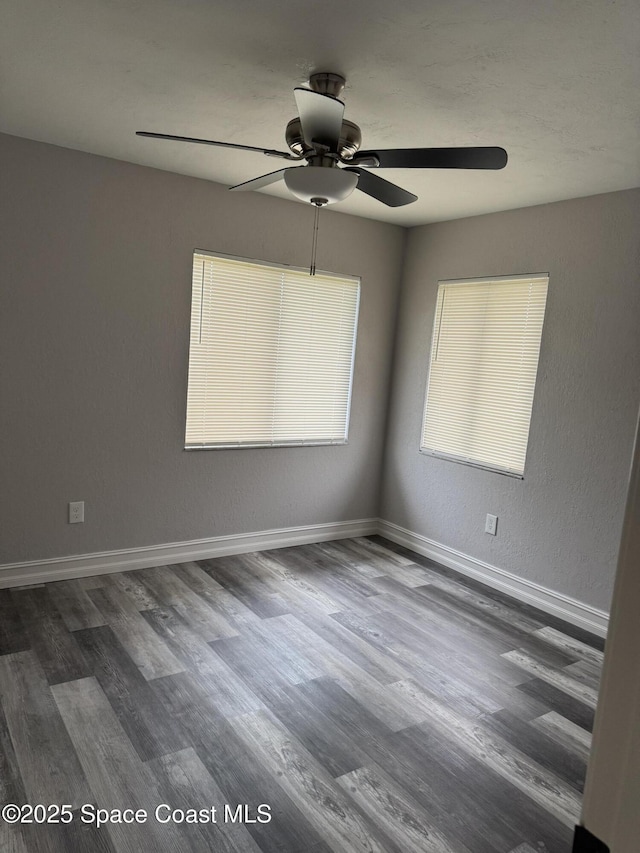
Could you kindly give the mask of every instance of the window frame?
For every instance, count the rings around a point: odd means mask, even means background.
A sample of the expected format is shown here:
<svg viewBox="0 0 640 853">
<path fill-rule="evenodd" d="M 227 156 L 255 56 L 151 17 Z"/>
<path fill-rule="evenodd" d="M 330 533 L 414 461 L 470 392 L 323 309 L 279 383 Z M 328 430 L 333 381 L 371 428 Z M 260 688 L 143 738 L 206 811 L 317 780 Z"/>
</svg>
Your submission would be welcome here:
<svg viewBox="0 0 640 853">
<path fill-rule="evenodd" d="M 217 258 L 300 273 L 309 274 L 309 268 L 275 261 L 266 261 L 213 250 L 194 248 L 191 254 L 190 276 L 191 280 L 191 297 L 189 305 L 188 350 L 184 415 L 183 450 L 189 452 L 198 451 L 252 449 L 343 446 L 349 444 L 349 435 L 355 365 L 355 358 L 359 323 L 362 286 L 361 276 L 318 269 L 316 275 L 351 280 L 357 284 L 353 337 L 350 361 L 347 402 L 346 407 L 344 439 L 295 440 L 279 441 L 244 441 L 209 444 L 186 444 L 186 426 L 188 414 L 189 390 L 189 373 L 191 354 L 191 318 L 194 297 L 193 284 L 193 266 L 196 255 Z"/>
<path fill-rule="evenodd" d="M 422 415 L 418 449 L 420 454 L 460 464 L 524 481 L 529 447 L 530 430 L 533 417 L 533 408 L 538 381 L 538 376 L 546 316 L 546 312 L 550 277 L 549 272 L 538 272 L 537 273 L 495 276 L 489 276 L 449 279 L 441 279 L 437 281 L 436 297 L 431 339 L 427 359 L 428 369 L 422 406 Z M 437 307 L 440 288 L 443 285 L 467 285 L 486 282 L 506 282 L 525 281 L 547 278 L 547 291 L 545 297 L 545 309 L 540 336 L 540 345 L 535 377 L 531 412 L 529 418 L 529 429 L 527 437 L 527 445 L 522 473 L 508 468 L 481 462 L 468 457 L 428 448 L 422 446 L 427 416 L 427 408 L 431 375 L 433 347 L 438 331 L 436 327 L 438 319 Z"/>
</svg>

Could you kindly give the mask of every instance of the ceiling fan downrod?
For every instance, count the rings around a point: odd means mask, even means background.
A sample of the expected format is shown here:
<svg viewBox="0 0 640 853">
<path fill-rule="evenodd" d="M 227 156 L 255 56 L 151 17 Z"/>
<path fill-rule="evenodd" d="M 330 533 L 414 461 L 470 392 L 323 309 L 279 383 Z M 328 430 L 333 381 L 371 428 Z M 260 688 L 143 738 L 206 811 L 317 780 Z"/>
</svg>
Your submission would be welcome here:
<svg viewBox="0 0 640 853">
<path fill-rule="evenodd" d="M 327 199 L 317 197 L 311 199 L 311 202 L 315 207 L 312 240 L 312 244 L 310 270 L 310 276 L 315 276 L 316 272 L 316 260 L 318 235 L 319 215 L 321 207 L 329 202 Z"/>
</svg>

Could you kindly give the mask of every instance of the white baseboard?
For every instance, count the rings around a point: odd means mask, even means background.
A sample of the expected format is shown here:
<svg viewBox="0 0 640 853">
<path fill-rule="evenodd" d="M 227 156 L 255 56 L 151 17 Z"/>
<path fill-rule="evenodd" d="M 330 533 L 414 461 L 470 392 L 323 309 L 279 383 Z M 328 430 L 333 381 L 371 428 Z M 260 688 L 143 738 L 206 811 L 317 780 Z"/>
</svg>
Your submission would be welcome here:
<svg viewBox="0 0 640 853">
<path fill-rule="evenodd" d="M 381 519 L 370 518 L 357 520 L 269 530 L 151 546 L 25 562 L 0 565 L 0 588 L 20 586 L 130 570 L 318 542 L 379 534 L 397 543 L 519 600 L 601 636 L 607 636 L 608 614 L 572 598 L 522 578 L 392 523 Z"/>
<path fill-rule="evenodd" d="M 379 535 L 474 579 L 515 599 L 521 601 L 602 637 L 606 636 L 609 617 L 607 613 L 563 594 L 522 578 L 392 523 L 381 519 L 378 526 Z"/>
<path fill-rule="evenodd" d="M 269 530 L 174 543 L 50 559 L 0 565 L 0 588 L 27 585 L 178 563 L 323 541 L 372 535 L 378 532 L 378 522 L 376 518 L 356 520 Z"/>
</svg>

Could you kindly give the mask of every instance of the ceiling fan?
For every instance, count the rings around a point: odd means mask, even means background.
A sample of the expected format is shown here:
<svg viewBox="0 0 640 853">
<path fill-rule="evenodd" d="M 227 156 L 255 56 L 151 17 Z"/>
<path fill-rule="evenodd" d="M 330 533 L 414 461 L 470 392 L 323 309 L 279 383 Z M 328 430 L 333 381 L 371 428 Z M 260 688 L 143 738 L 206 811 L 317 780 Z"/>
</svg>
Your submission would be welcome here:
<svg viewBox="0 0 640 853">
<path fill-rule="evenodd" d="M 294 94 L 299 115 L 287 124 L 285 138 L 290 151 L 286 152 L 240 144 L 142 131 L 137 132 L 137 136 L 210 145 L 241 150 L 260 152 L 268 156 L 298 162 L 306 160 L 306 165 L 286 167 L 231 187 L 234 191 L 259 190 L 283 178 L 287 187 L 293 195 L 318 207 L 345 200 L 356 188 L 390 207 L 399 207 L 417 201 L 417 196 L 380 177 L 368 169 L 391 168 L 430 169 L 501 169 L 507 164 L 507 152 L 499 147 L 422 148 L 360 150 L 362 132 L 356 124 L 344 119 L 344 103 L 340 99 L 346 80 L 338 74 L 323 72 L 310 75 L 309 88 L 295 87 Z"/>
</svg>

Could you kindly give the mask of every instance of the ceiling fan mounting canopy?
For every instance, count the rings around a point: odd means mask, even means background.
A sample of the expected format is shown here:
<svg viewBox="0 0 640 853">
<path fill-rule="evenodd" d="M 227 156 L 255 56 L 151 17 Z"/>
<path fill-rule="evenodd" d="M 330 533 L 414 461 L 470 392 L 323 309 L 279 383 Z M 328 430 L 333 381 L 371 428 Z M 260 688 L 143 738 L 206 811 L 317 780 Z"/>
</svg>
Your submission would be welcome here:
<svg viewBox="0 0 640 853">
<path fill-rule="evenodd" d="M 307 165 L 289 166 L 234 186 L 232 190 L 258 190 L 283 178 L 292 194 L 317 206 L 342 201 L 356 189 L 391 207 L 403 206 L 416 200 L 417 196 L 380 177 L 367 169 L 389 168 L 430 169 L 503 169 L 507 162 L 507 151 L 498 147 L 414 148 L 361 150 L 362 135 L 359 126 L 344 118 L 344 103 L 340 98 L 345 86 L 345 77 L 331 72 L 318 72 L 309 76 L 309 88 L 295 87 L 294 95 L 299 115 L 287 123 L 285 137 L 289 152 L 240 144 L 142 131 L 136 132 L 139 136 L 202 144 L 256 152 L 298 163 L 306 159 Z"/>
<path fill-rule="evenodd" d="M 309 76 L 309 87 L 315 92 L 336 98 L 340 98 L 347 82 L 344 77 L 338 74 L 329 72 L 317 72 Z"/>
</svg>

